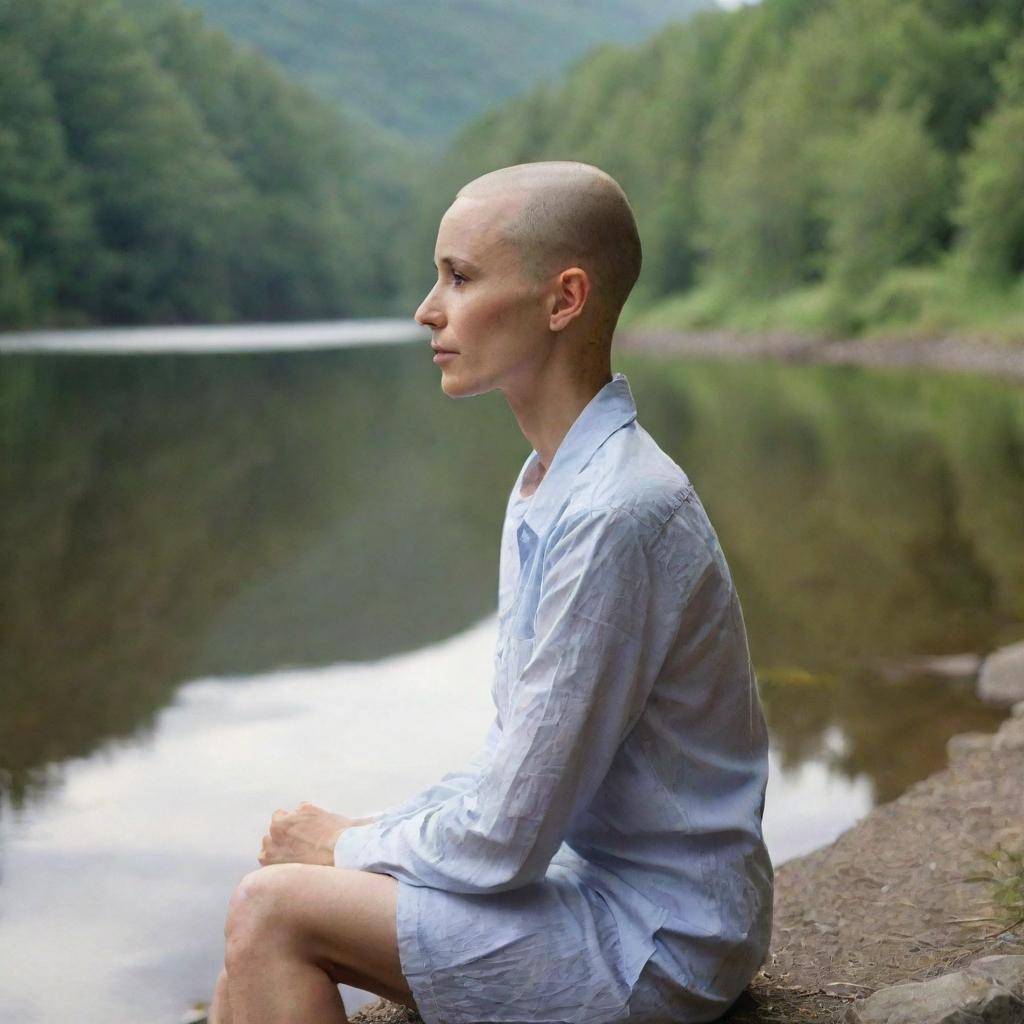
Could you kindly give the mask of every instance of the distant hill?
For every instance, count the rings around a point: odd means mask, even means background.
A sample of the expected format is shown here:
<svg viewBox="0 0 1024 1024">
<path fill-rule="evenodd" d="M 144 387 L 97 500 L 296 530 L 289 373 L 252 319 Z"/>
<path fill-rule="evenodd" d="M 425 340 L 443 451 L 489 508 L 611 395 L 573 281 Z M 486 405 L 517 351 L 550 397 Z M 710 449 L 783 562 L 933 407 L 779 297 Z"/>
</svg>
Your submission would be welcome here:
<svg viewBox="0 0 1024 1024">
<path fill-rule="evenodd" d="M 349 0 L 185 0 L 234 38 L 251 43 L 285 67 L 293 78 L 360 117 L 399 136 L 439 150 L 456 130 L 478 115 L 543 79 L 556 79 L 564 69 L 596 45 L 606 42 L 636 43 L 670 21 L 683 20 L 697 10 L 715 8 L 713 0 L 483 0 Z"/>
</svg>

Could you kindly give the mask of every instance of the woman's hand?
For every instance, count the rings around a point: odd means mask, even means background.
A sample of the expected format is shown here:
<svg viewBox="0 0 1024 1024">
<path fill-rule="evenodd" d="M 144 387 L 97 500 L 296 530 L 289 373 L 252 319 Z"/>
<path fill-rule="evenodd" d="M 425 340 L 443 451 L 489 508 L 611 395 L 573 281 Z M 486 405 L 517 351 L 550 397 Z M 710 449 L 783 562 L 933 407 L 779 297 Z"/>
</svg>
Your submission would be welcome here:
<svg viewBox="0 0 1024 1024">
<path fill-rule="evenodd" d="M 273 814 L 268 834 L 264 836 L 258 860 L 262 866 L 286 863 L 297 863 L 328 866 L 334 866 L 334 846 L 343 831 L 353 825 L 364 823 L 363 819 L 350 819 L 344 816 L 331 813 L 308 802 L 301 802 L 294 811 L 277 810 Z"/>
</svg>

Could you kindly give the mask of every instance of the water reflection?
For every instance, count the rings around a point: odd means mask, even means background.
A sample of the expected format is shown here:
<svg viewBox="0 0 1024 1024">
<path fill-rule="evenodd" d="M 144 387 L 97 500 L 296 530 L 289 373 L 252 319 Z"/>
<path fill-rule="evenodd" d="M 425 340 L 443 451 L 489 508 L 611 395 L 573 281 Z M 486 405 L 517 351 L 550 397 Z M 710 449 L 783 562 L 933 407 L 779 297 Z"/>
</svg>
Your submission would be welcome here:
<svg viewBox="0 0 1024 1024">
<path fill-rule="evenodd" d="M 496 626 L 494 618 L 429 649 L 372 663 L 283 671 L 264 676 L 202 679 L 183 687 L 159 716 L 148 741 L 128 741 L 67 765 L 65 784 L 51 789 L 41 805 L 7 823 L 8 837 L 3 889 L 5 954 L 0 970 L 0 1019 L 30 1024 L 128 1019 L 155 1024 L 172 1024 L 191 1001 L 209 997 L 223 953 L 222 931 L 227 899 L 242 875 L 257 867 L 256 856 L 272 810 L 306 799 L 356 817 L 401 799 L 472 757 L 490 717 L 489 677 Z"/>
<path fill-rule="evenodd" d="M 508 487 L 528 450 L 499 394 L 455 403 L 442 396 L 424 345 L 333 352 L 141 358 L 5 357 L 0 363 L 0 631 L 0 764 L 2 793 L 19 805 L 62 761 L 147 728 L 183 679 L 376 658 L 450 636 L 494 608 L 498 532 Z M 977 379 L 759 365 L 657 363 L 634 359 L 626 364 L 644 424 L 692 477 L 716 524 L 738 583 L 777 746 L 786 763 L 799 764 L 830 724 L 842 729 L 852 748 L 835 769 L 871 776 L 878 798 L 890 798 L 940 762 L 947 733 L 992 722 L 966 695 L 942 687 L 886 689 L 862 669 L 876 657 L 989 649 L 1024 632 L 1024 392 Z M 914 724 L 913 751 L 896 758 L 885 723 Z"/>
<path fill-rule="evenodd" d="M 312 355 L 128 359 L 5 359 L 0 365 L 3 452 L 0 503 L 2 671 L 0 754 L 6 792 L 19 803 L 52 762 L 86 754 L 104 741 L 145 728 L 184 678 L 379 657 L 449 635 L 488 612 L 495 602 L 497 534 L 510 482 L 528 451 L 499 395 L 459 404 L 443 400 L 427 352 L 391 348 Z"/>
<path fill-rule="evenodd" d="M 23 1024 L 46 1024 L 59 1020 L 100 1021 L 126 1015 L 149 1024 L 171 1024 L 191 1001 L 209 998 L 222 955 L 221 931 L 227 898 L 242 875 L 254 868 L 258 844 L 272 810 L 306 799 L 357 816 L 399 800 L 472 757 L 490 719 L 489 674 L 498 625 L 492 616 L 462 634 L 423 650 L 374 663 L 277 672 L 263 677 L 197 680 L 179 690 L 171 706 L 160 713 L 150 742 L 132 742 L 68 765 L 67 782 L 13 826 L 5 876 L 4 928 L 14 940 L 3 965 L 0 1009 Z M 846 783 L 813 758 L 791 774 L 772 764 L 765 833 L 774 859 L 783 860 L 829 840 L 871 806 L 867 783 Z M 358 1005 L 359 993 L 347 991 L 350 1008 Z"/>
<path fill-rule="evenodd" d="M 206 993 L 217 963 L 223 906 L 273 808 L 307 798 L 356 815 L 397 798 L 471 754 L 487 714 L 499 528 L 508 490 L 528 450 L 499 394 L 459 403 L 444 399 L 424 345 L 330 352 L 128 358 L 4 356 L 0 361 L 0 844 L 5 859 L 0 898 L 14 956 L 0 970 L 6 1012 L 20 1020 L 107 1019 L 131 1004 L 135 1018 L 156 1022 Z M 773 739 L 766 833 L 776 862 L 826 842 L 867 810 L 943 764 L 946 738 L 957 731 L 994 728 L 1000 715 L 977 704 L 969 690 L 919 678 L 894 686 L 870 669 L 876 658 L 986 650 L 1024 633 L 1024 391 L 977 379 L 758 365 L 649 362 L 636 357 L 616 365 L 629 375 L 644 425 L 692 477 L 716 525 L 739 587 Z M 66 949 L 43 969 L 32 950 L 51 948 L 56 934 Z"/>
</svg>

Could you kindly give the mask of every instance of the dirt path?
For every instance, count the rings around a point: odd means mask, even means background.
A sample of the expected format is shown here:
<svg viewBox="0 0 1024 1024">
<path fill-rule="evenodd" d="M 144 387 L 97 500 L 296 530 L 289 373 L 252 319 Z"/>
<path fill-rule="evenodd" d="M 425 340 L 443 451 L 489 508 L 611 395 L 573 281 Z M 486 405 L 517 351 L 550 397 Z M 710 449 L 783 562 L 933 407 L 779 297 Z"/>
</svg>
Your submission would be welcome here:
<svg viewBox="0 0 1024 1024">
<path fill-rule="evenodd" d="M 772 359 L 789 362 L 929 369 L 983 374 L 1024 383 L 1024 338 L 1019 345 L 1002 345 L 953 337 L 929 339 L 819 340 L 783 332 L 743 335 L 722 331 L 696 332 L 635 329 L 623 330 L 615 339 L 619 351 L 719 359 Z"/>
</svg>

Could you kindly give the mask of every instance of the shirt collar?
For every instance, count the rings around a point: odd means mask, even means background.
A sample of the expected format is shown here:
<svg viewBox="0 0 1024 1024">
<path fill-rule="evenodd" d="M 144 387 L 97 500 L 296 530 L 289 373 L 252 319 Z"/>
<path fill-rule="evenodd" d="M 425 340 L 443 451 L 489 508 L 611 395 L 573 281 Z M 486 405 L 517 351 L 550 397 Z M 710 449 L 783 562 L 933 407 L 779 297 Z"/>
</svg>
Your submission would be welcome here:
<svg viewBox="0 0 1024 1024">
<path fill-rule="evenodd" d="M 615 431 L 636 419 L 637 409 L 625 374 L 615 373 L 610 381 L 586 405 L 560 443 L 545 474 L 531 500 L 523 521 L 535 535 L 540 537 L 566 501 L 569 485 L 574 476 L 588 464 L 592 456 Z M 517 493 L 526 474 L 526 467 L 535 462 L 538 456 L 534 449 L 516 483 Z"/>
</svg>

